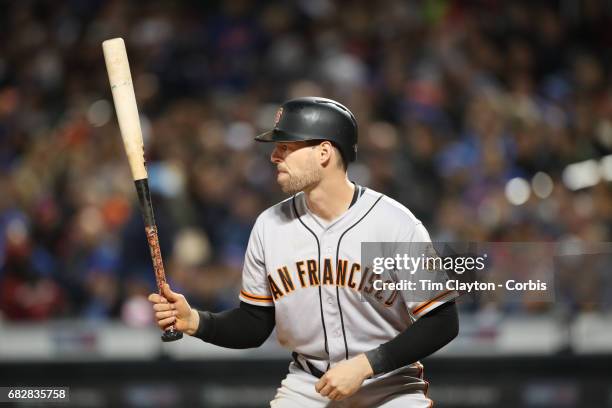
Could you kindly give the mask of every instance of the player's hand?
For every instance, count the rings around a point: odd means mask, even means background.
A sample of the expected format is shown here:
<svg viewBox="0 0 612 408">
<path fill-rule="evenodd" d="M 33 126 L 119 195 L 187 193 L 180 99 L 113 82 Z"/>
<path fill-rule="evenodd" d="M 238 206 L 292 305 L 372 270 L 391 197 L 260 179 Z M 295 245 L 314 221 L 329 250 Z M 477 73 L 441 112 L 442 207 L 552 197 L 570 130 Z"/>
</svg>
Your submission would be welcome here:
<svg viewBox="0 0 612 408">
<path fill-rule="evenodd" d="M 192 336 L 197 330 L 199 323 L 199 315 L 196 310 L 191 308 L 183 295 L 172 291 L 167 283 L 162 288 L 163 297 L 156 293 L 150 294 L 148 300 L 153 304 L 153 308 L 155 312 L 155 318 L 159 327 L 164 331 L 169 325 L 174 325 L 175 329 Z"/>
<path fill-rule="evenodd" d="M 365 379 L 372 375 L 373 371 L 365 354 L 361 354 L 353 358 L 340 362 L 324 374 L 319 381 L 315 384 L 316 391 L 322 395 L 327 397 L 332 400 L 341 400 L 348 397 L 356 392 L 360 387 Z"/>
</svg>

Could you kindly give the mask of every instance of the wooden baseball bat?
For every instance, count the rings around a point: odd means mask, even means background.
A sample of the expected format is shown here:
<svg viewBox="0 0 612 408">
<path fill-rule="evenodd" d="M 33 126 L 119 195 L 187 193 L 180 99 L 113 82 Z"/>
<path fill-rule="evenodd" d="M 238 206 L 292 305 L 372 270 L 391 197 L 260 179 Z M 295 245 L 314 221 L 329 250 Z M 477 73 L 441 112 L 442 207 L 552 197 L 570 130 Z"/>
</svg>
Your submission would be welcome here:
<svg viewBox="0 0 612 408">
<path fill-rule="evenodd" d="M 159 293 L 166 282 L 164 268 L 148 183 L 148 176 L 145 163 L 143 140 L 136 100 L 130 70 L 125 44 L 122 38 L 114 38 L 103 42 L 102 46 L 116 112 L 123 142 L 136 188 L 155 274 Z M 172 325 L 166 328 L 161 338 L 165 342 L 174 341 L 182 338 L 182 332 L 178 331 Z"/>
</svg>

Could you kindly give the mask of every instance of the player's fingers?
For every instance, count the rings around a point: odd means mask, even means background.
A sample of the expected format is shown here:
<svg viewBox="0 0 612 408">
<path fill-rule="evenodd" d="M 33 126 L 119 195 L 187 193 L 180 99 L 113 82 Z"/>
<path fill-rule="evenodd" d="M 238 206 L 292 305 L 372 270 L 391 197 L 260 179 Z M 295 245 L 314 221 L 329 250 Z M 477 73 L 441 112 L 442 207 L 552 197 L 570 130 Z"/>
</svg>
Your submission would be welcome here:
<svg viewBox="0 0 612 408">
<path fill-rule="evenodd" d="M 172 302 L 179 300 L 180 295 L 179 294 L 172 291 L 167 283 L 165 283 L 162 288 L 162 292 L 165 298 Z"/>
<path fill-rule="evenodd" d="M 163 296 L 160 295 L 156 293 L 153 293 L 148 296 L 148 300 L 153 303 L 168 303 L 167 299 Z"/>
<path fill-rule="evenodd" d="M 319 379 L 319 380 L 315 385 L 315 390 L 318 392 L 320 392 L 322 388 L 326 385 L 326 377 L 324 376 Z"/>
<path fill-rule="evenodd" d="M 177 312 L 173 310 L 168 310 L 170 311 L 164 311 L 155 313 L 155 316 L 158 321 L 164 319 L 169 318 L 167 317 L 172 317 L 176 316 Z"/>
<path fill-rule="evenodd" d="M 342 400 L 346 398 L 351 395 L 349 393 L 343 392 L 338 390 L 338 394 L 336 395 L 334 399 L 338 401 Z"/>
<path fill-rule="evenodd" d="M 334 389 L 330 384 L 326 384 L 319 392 L 320 395 L 324 396 L 328 396 Z"/>
<path fill-rule="evenodd" d="M 176 319 L 175 317 L 171 317 L 160 320 L 158 320 L 157 323 L 160 328 L 164 329 L 174 323 Z"/>
<path fill-rule="evenodd" d="M 338 400 L 342 399 L 342 394 L 336 390 L 331 391 L 327 397 L 332 400 Z"/>
<path fill-rule="evenodd" d="M 170 310 L 174 310 L 174 306 L 172 304 L 166 303 L 157 303 L 153 305 L 153 310 L 157 312 L 165 311 Z"/>
</svg>

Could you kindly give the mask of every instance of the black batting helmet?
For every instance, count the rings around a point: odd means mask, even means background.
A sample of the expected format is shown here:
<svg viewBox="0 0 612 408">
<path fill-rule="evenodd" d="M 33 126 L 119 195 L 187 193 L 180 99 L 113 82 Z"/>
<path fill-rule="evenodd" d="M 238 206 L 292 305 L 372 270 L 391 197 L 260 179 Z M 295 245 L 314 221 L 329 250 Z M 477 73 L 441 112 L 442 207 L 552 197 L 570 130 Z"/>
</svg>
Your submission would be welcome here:
<svg viewBox="0 0 612 408">
<path fill-rule="evenodd" d="M 343 105 L 330 99 L 315 97 L 303 97 L 290 100 L 282 104 L 277 112 L 273 129 L 257 136 L 255 140 L 263 142 L 285 142 L 319 140 L 328 140 L 339 149 L 346 165 L 356 159 L 358 129 L 354 115 Z"/>
</svg>

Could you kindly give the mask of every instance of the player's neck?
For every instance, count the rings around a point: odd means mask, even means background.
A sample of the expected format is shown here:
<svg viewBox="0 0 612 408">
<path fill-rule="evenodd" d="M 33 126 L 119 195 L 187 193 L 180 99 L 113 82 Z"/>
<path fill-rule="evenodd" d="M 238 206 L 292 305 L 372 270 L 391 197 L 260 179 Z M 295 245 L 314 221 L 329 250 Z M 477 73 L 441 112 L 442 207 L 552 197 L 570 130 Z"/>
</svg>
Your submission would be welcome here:
<svg viewBox="0 0 612 408">
<path fill-rule="evenodd" d="M 326 221 L 333 221 L 346 212 L 349 207 L 353 197 L 355 186 L 348 179 L 345 172 L 337 176 L 324 178 L 317 186 L 310 190 L 304 192 L 307 205 L 311 212 Z"/>
</svg>

